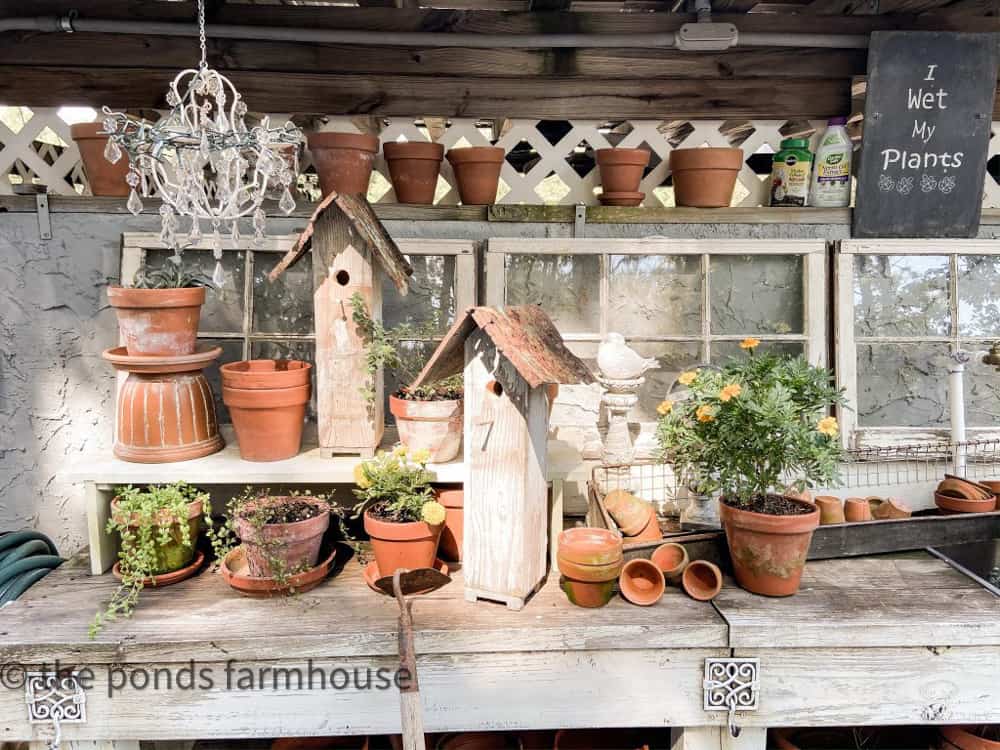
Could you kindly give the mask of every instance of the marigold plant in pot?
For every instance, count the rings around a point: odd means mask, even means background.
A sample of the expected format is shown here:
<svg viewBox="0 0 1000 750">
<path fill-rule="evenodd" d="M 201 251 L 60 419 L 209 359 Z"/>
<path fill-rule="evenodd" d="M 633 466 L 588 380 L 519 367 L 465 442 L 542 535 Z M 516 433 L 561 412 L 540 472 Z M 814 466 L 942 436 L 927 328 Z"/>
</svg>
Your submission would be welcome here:
<svg viewBox="0 0 1000 750">
<path fill-rule="evenodd" d="M 724 526 L 737 582 L 750 592 L 784 597 L 797 591 L 814 529 L 819 524 L 819 510 L 811 503 L 787 495 L 817 484 L 830 485 L 836 478 L 841 452 L 836 418 L 827 415 L 830 407 L 843 401 L 827 370 L 809 364 L 804 358 L 754 353 L 758 340 L 746 338 L 741 345 L 749 354 L 718 369 L 705 368 L 682 374 L 679 380 L 688 387 L 689 396 L 683 400 L 662 402 L 657 434 L 665 459 L 673 464 L 681 479 L 697 494 L 719 494 L 720 517 Z"/>
<path fill-rule="evenodd" d="M 114 572 L 121 582 L 103 611 L 96 615 L 89 631 L 93 638 L 108 621 L 131 616 L 145 587 L 168 585 L 194 575 L 204 558 L 195 548 L 203 519 L 211 525 L 209 495 L 181 482 L 170 485 L 155 486 L 139 489 L 129 486 L 119 488 L 111 506 L 111 515 L 107 524 L 107 533 L 118 533 L 121 542 Z"/>
<path fill-rule="evenodd" d="M 169 258 L 159 269 L 151 269 L 144 265 L 138 269 L 131 286 L 109 286 L 108 291 L 109 303 L 115 308 L 122 336 L 129 356 L 180 356 L 194 353 L 201 309 L 206 297 L 206 287 L 213 286 L 211 280 L 202 275 L 188 272 L 178 263 Z"/>
<path fill-rule="evenodd" d="M 363 515 L 365 532 L 369 533 L 380 577 L 390 575 L 398 568 L 411 569 L 433 567 L 436 561 L 438 546 L 446 515 L 446 508 L 435 499 L 431 483 L 434 475 L 427 470 L 427 451 L 409 452 L 405 446 L 399 446 L 391 452 L 381 452 L 374 458 L 357 465 L 355 469 L 356 495 L 359 501 L 355 508 L 356 515 Z"/>
</svg>

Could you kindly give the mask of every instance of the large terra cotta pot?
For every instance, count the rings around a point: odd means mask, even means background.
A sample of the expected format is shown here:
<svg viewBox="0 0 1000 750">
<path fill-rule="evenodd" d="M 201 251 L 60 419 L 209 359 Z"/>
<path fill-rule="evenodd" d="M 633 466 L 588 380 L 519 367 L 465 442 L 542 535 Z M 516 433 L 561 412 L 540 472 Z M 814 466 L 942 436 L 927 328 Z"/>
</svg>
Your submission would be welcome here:
<svg viewBox="0 0 1000 750">
<path fill-rule="evenodd" d="M 438 182 L 441 164 L 444 157 L 444 147 L 440 143 L 413 141 L 409 142 L 388 142 L 383 145 L 383 150 L 398 203 L 428 205 L 433 204 Z"/>
<path fill-rule="evenodd" d="M 810 512 L 794 515 L 774 515 L 742 510 L 719 500 L 720 517 L 725 531 L 737 583 L 745 589 L 753 593 L 777 597 L 794 595 L 798 590 L 813 532 L 819 524 L 820 509 L 805 501 L 787 498 L 792 502 L 807 508 Z"/>
<path fill-rule="evenodd" d="M 72 137 L 78 148 L 92 196 L 125 197 L 130 193 L 130 187 L 126 181 L 130 163 L 128 155 L 123 151 L 120 159 L 115 163 L 111 163 L 105 156 L 105 150 L 107 146 L 108 136 L 103 133 L 103 122 L 73 124 L 70 129 Z"/>
<path fill-rule="evenodd" d="M 440 538 L 444 524 L 433 526 L 423 521 L 407 522 L 394 522 L 381 520 L 373 516 L 369 510 L 364 513 L 364 528 L 371 538 L 372 546 L 380 576 L 392 575 L 399 568 L 411 570 L 419 568 L 434 568 Z"/>
<path fill-rule="evenodd" d="M 435 489 L 437 500 L 446 508 L 446 518 L 439 544 L 439 554 L 442 559 L 448 562 L 460 562 L 462 557 L 464 526 L 464 489 L 461 485 L 453 487 L 443 487 Z"/>
<path fill-rule="evenodd" d="M 453 168 L 462 205 L 490 205 L 495 202 L 501 171 L 505 156 L 504 148 L 488 146 L 486 147 L 473 147 L 453 148 L 448 151 L 446 157 Z"/>
<path fill-rule="evenodd" d="M 743 165 L 743 151 L 738 148 L 689 148 L 673 150 L 670 154 L 670 166 L 674 189 L 676 206 L 711 208 L 727 207 L 731 204 L 733 191 L 738 174 Z"/>
<path fill-rule="evenodd" d="M 302 496 L 271 496 L 251 501 L 245 507 L 249 510 L 254 510 L 262 504 L 275 505 L 297 502 L 304 502 L 315 506 L 319 511 L 316 515 L 303 520 L 286 523 L 271 523 L 257 527 L 243 515 L 238 515 L 235 520 L 236 533 L 242 542 L 251 576 L 264 578 L 276 576 L 271 563 L 281 561 L 281 571 L 286 575 L 311 569 L 317 565 L 323 537 L 329 526 L 329 512 L 326 506 L 318 499 Z"/>
<path fill-rule="evenodd" d="M 299 453 L 307 405 L 310 398 L 310 381 L 311 367 L 310 363 L 293 360 L 249 360 L 225 364 L 221 368 L 223 399 L 231 414 L 242 458 L 251 461 L 276 461 L 293 457 Z"/>
<path fill-rule="evenodd" d="M 168 527 L 169 542 L 161 543 L 159 531 L 154 532 L 155 546 L 155 560 L 152 575 L 161 575 L 182 569 L 193 560 L 203 517 L 203 504 L 200 499 L 187 503 L 187 522 L 190 541 L 185 545 L 179 522 L 165 508 L 158 516 L 158 528 Z M 127 524 L 129 528 L 135 530 L 140 527 L 135 513 L 128 518 L 124 517 L 117 497 L 111 501 L 111 516 L 119 526 Z"/>
<path fill-rule="evenodd" d="M 107 290 L 109 303 L 115 308 L 121 333 L 129 356 L 179 356 L 192 354 L 195 350 L 201 309 L 206 297 L 206 288 L 200 287 L 161 289 L 140 289 L 116 286 L 110 286 Z"/>
<path fill-rule="evenodd" d="M 426 450 L 430 453 L 430 463 L 444 463 L 455 459 L 461 449 L 463 429 L 463 399 L 450 400 L 418 401 L 398 398 L 392 394 L 389 399 L 390 410 L 395 418 L 400 441 L 404 445 L 411 451 Z"/>
<path fill-rule="evenodd" d="M 364 134 L 329 132 L 315 132 L 307 134 L 307 142 L 318 177 L 321 191 L 324 197 L 333 191 L 343 194 L 367 195 L 375 155 L 379 149 L 380 142 L 377 136 Z"/>
</svg>

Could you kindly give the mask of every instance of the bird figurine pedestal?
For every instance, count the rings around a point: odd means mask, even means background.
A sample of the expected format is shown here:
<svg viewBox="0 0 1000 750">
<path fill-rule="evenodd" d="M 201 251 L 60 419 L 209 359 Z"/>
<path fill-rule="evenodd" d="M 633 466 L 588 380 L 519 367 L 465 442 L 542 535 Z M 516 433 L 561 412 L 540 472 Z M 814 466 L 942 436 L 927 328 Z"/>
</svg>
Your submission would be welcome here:
<svg viewBox="0 0 1000 750">
<path fill-rule="evenodd" d="M 638 393 L 645 382 L 645 378 L 615 379 L 598 376 L 597 380 L 603 389 L 601 404 L 607 417 L 607 429 L 603 439 L 602 456 L 602 464 L 608 468 L 604 475 L 609 486 L 601 489 L 607 491 L 613 489 L 633 490 L 630 466 L 635 456 L 635 450 L 628 422 L 628 415 L 638 402 Z"/>
</svg>

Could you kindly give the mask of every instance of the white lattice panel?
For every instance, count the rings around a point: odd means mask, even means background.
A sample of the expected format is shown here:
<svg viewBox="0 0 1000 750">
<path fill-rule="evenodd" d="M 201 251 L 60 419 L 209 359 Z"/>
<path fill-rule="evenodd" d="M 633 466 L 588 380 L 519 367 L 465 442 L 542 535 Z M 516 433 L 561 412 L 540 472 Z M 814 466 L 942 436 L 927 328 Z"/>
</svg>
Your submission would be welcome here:
<svg viewBox="0 0 1000 750">
<path fill-rule="evenodd" d="M 586 174 L 580 175 L 569 160 L 589 165 L 593 150 L 615 146 L 648 148 L 652 153 L 650 170 L 641 183 L 646 206 L 673 206 L 673 188 L 663 185 L 669 175 L 669 154 L 675 147 L 732 146 L 731 138 L 738 133 L 737 143 L 748 159 L 752 154 L 778 151 L 783 131 L 790 124 L 780 120 L 754 120 L 743 124 L 713 120 L 684 122 L 648 120 L 632 120 L 609 127 L 606 121 L 573 120 L 561 126 L 565 132 L 553 144 L 539 129 L 539 120 L 526 119 L 505 120 L 498 134 L 477 119 L 452 119 L 434 130 L 445 149 L 463 145 L 499 145 L 510 155 L 516 151 L 521 160 L 530 159 L 526 169 L 519 171 L 511 157 L 502 166 L 499 204 L 598 204 L 599 172 L 595 164 Z M 71 195 L 89 192 L 77 150 L 70 137 L 70 128 L 55 108 L 33 109 L 22 127 L 15 118 L 0 116 L 0 175 L 0 194 L 10 194 L 16 182 L 31 182 L 48 185 L 49 193 Z M 745 163 L 733 196 L 733 205 L 751 207 L 766 205 L 768 187 L 766 175 L 758 175 Z M 427 140 L 430 132 L 422 119 L 393 118 L 381 122 L 381 141 Z M 378 154 L 369 199 L 380 204 L 395 202 L 385 158 Z M 451 168 L 446 159 L 442 164 L 436 203 L 456 204 L 459 200 Z M 1000 184 L 987 174 L 984 193 L 984 208 L 1000 207 Z M 327 118 L 320 129 L 359 132 L 357 119 L 333 117 Z M 812 134 L 814 141 L 825 125 L 820 121 L 796 124 L 795 134 Z M 1000 155 L 1000 137 L 990 140 L 989 158 Z M 302 157 L 300 168 L 306 175 L 313 170 L 307 151 Z M 286 121 L 288 114 L 272 114 L 272 122 Z M 303 184 L 307 187 L 316 183 L 307 177 Z M 14 109 L 0 107 L 1 115 Z M 993 127 L 1000 134 L 1000 122 Z"/>
</svg>

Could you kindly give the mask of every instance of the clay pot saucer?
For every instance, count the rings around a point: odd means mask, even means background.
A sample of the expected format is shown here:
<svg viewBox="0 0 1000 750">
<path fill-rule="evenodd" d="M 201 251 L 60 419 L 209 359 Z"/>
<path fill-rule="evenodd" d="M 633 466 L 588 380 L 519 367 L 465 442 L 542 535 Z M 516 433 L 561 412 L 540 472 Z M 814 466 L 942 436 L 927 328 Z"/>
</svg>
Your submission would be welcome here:
<svg viewBox="0 0 1000 750">
<path fill-rule="evenodd" d="M 614 192 L 604 192 L 598 196 L 600 203 L 607 206 L 636 207 L 640 205 L 645 197 L 645 193 L 637 191 L 618 191 Z"/>
<path fill-rule="evenodd" d="M 983 500 L 974 500 L 954 497 L 937 492 L 935 492 L 935 502 L 938 508 L 944 511 L 955 513 L 976 513 L 989 512 L 995 510 L 997 506 L 997 496 L 992 496 Z"/>
<path fill-rule="evenodd" d="M 336 553 L 336 547 L 330 547 L 328 556 L 311 569 L 288 577 L 283 585 L 273 578 L 259 578 L 248 575 L 249 567 L 243 547 L 239 546 L 227 554 L 220 565 L 220 571 L 223 578 L 230 586 L 243 595 L 258 598 L 263 598 L 291 593 L 301 593 L 311 590 L 324 581 L 332 568 Z"/>
<path fill-rule="evenodd" d="M 176 356 L 129 356 L 125 346 L 109 348 L 102 353 L 102 357 L 113 365 L 116 369 L 135 373 L 156 374 L 167 374 L 199 371 L 209 365 L 223 353 L 221 347 L 201 343 L 193 354 Z"/>
<path fill-rule="evenodd" d="M 379 570 L 376 560 L 372 560 L 363 568 L 363 576 L 366 584 L 374 591 L 380 594 L 387 595 L 382 590 L 377 588 L 375 584 L 382 576 Z M 450 571 L 448 564 L 440 559 L 436 559 L 434 566 L 437 570 L 445 575 L 449 575 Z M 418 595 L 428 592 L 415 592 Z"/>
<path fill-rule="evenodd" d="M 203 552 L 196 550 L 192 561 L 186 566 L 178 570 L 167 573 L 157 575 L 143 579 L 143 586 L 150 587 L 162 587 L 181 582 L 194 576 L 200 569 L 204 563 L 205 559 Z M 120 563 L 116 561 L 112 569 L 112 573 L 118 581 L 123 579 L 120 571 Z"/>
</svg>

